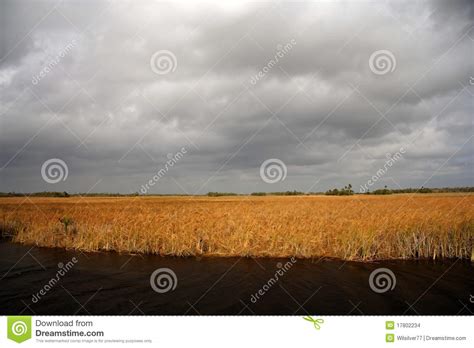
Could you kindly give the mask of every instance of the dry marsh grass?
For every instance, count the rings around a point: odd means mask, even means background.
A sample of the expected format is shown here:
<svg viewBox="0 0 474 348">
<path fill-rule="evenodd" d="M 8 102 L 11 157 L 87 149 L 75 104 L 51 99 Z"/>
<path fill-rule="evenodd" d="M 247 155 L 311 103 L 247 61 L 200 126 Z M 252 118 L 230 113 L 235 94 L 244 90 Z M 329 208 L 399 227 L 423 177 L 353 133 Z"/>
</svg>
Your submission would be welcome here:
<svg viewBox="0 0 474 348">
<path fill-rule="evenodd" d="M 458 194 L 426 195 L 357 196 L 341 197 L 315 196 L 287 197 L 220 197 L 216 198 L 198 197 L 42 198 L 0 198 L 0 230 L 6 234 L 12 234 L 15 242 L 46 247 L 59 247 L 91 251 L 111 250 L 121 252 L 184 256 L 196 255 L 221 256 L 280 257 L 292 256 L 306 258 L 322 256 L 353 260 L 472 257 L 474 217 L 474 195 Z"/>
</svg>

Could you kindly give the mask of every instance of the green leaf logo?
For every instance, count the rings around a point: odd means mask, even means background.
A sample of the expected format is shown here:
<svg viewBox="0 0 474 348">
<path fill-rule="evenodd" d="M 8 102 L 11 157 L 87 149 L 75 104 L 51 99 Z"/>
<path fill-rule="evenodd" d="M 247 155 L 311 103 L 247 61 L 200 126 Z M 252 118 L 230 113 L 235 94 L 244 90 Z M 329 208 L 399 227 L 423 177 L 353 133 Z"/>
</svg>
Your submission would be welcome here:
<svg viewBox="0 0 474 348">
<path fill-rule="evenodd" d="M 319 330 L 321 328 L 321 324 L 325 323 L 324 322 L 324 320 L 320 318 L 315 319 L 310 316 L 303 317 L 304 321 L 305 320 L 313 323 L 315 329 Z"/>
<path fill-rule="evenodd" d="M 21 343 L 31 338 L 31 316 L 12 316 L 7 318 L 7 338 L 18 343 Z"/>
</svg>

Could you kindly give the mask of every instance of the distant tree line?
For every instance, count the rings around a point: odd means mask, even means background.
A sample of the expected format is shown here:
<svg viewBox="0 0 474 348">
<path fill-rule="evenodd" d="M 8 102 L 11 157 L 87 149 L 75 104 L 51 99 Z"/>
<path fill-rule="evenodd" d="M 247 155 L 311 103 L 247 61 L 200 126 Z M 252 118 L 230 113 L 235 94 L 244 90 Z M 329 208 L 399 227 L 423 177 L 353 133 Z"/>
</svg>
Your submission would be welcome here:
<svg viewBox="0 0 474 348">
<path fill-rule="evenodd" d="M 0 197 L 54 197 L 63 198 L 79 196 L 84 197 L 130 197 L 139 196 L 138 192 L 128 194 L 114 193 L 69 193 L 65 191 L 61 192 L 53 191 L 46 191 L 42 192 L 28 193 L 6 192 L 0 192 Z M 360 194 L 367 195 L 384 195 L 406 193 L 437 193 L 474 192 L 474 187 L 455 187 L 433 188 L 427 188 L 423 187 L 419 188 L 389 189 L 386 185 L 383 189 L 377 189 L 373 191 L 369 191 Z M 275 192 L 254 192 L 249 195 L 254 196 L 290 196 L 313 195 L 327 195 L 344 196 L 356 194 L 352 189 L 352 185 L 348 184 L 342 188 L 337 188 L 331 189 L 325 192 L 303 192 L 295 190 L 291 191 Z M 209 197 L 234 196 L 245 196 L 249 194 L 240 194 L 232 192 L 209 192 L 205 195 Z M 193 196 L 186 194 L 148 194 L 144 196 Z"/>
<path fill-rule="evenodd" d="M 335 195 L 340 196 L 353 195 L 354 193 L 353 189 L 352 191 L 352 186 L 353 185 L 349 184 L 348 185 L 341 189 L 336 188 L 331 190 L 326 191 L 325 195 Z"/>
<path fill-rule="evenodd" d="M 268 192 L 270 193 L 262 192 L 254 192 L 250 194 L 253 196 L 293 196 L 306 195 L 309 193 L 305 193 L 300 191 L 292 190 L 294 191 L 275 192 Z"/>
<path fill-rule="evenodd" d="M 235 196 L 239 195 L 237 193 L 229 192 L 208 192 L 207 196 L 212 197 L 229 196 Z"/>
<path fill-rule="evenodd" d="M 68 197 L 71 195 L 66 192 L 59 192 L 51 191 L 53 192 L 46 191 L 45 192 L 25 193 L 7 192 L 9 193 L 1 192 L 0 193 L 0 197 L 23 197 L 27 196 L 32 197 Z"/>
<path fill-rule="evenodd" d="M 127 194 L 113 193 L 77 193 L 71 194 L 65 191 L 61 192 L 53 191 L 42 191 L 44 192 L 24 193 L 10 192 L 6 193 L 4 192 L 0 192 L 0 197 L 27 197 L 25 196 L 32 197 L 63 197 L 65 198 L 73 196 L 92 197 L 101 197 L 132 196 L 137 196 L 138 193 Z"/>
<path fill-rule="evenodd" d="M 470 192 L 474 192 L 474 187 L 456 187 L 448 188 L 450 187 L 442 188 L 426 188 L 422 186 L 421 188 L 416 188 L 394 189 L 388 189 L 386 185 L 384 189 L 378 189 L 371 192 L 369 191 L 364 194 L 369 194 L 382 195 L 389 194 L 412 193 L 445 193 L 466 192 L 464 193 Z"/>
</svg>

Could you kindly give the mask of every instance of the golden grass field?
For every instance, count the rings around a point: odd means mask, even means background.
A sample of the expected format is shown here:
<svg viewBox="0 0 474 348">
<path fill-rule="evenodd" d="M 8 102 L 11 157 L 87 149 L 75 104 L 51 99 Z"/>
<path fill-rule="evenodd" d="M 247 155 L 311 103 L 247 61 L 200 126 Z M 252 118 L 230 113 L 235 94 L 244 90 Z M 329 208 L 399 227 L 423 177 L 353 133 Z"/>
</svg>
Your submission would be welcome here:
<svg viewBox="0 0 474 348">
<path fill-rule="evenodd" d="M 279 196 L 256 197 L 248 196 L 208 198 L 204 197 L 140 197 L 0 198 L 0 227 L 3 233 L 13 233 L 15 242 L 46 247 L 59 247 L 89 251 L 102 251 L 111 250 L 119 252 L 185 256 L 193 255 L 214 256 L 283 257 L 293 256 L 302 258 L 327 257 L 355 260 L 471 257 L 473 246 L 474 214 L 474 194 L 419 194 L 415 195 L 364 196 Z"/>
</svg>

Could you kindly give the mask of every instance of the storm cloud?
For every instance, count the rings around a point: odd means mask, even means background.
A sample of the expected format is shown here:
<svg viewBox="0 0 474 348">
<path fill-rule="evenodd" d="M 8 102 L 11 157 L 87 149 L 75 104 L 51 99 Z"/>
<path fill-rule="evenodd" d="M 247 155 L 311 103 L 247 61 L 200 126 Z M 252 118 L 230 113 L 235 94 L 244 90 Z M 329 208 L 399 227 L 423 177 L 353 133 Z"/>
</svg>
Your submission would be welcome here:
<svg viewBox="0 0 474 348">
<path fill-rule="evenodd" d="M 0 1 L 0 191 L 136 192 L 164 167 L 166 172 L 147 193 L 205 193 L 209 191 L 243 192 L 296 190 L 321 191 L 350 183 L 356 188 L 367 183 L 394 153 L 404 147 L 405 153 L 373 187 L 413 187 L 474 186 L 472 149 L 474 75 L 473 52 L 474 30 L 474 7 L 471 1 L 316 2 L 216 3 L 197 4 L 124 1 Z M 68 178 L 55 184 L 44 180 L 41 170 L 46 160 L 59 158 L 67 165 Z M 261 179 L 260 167 L 267 159 L 279 159 L 286 167 L 286 178 L 273 184 Z M 175 161 L 169 161 L 184 148 L 186 152 Z"/>
</svg>

